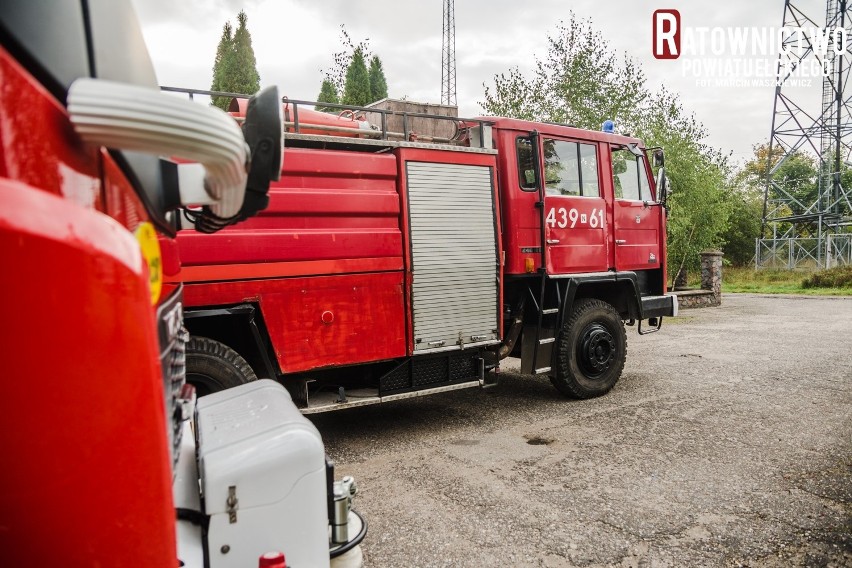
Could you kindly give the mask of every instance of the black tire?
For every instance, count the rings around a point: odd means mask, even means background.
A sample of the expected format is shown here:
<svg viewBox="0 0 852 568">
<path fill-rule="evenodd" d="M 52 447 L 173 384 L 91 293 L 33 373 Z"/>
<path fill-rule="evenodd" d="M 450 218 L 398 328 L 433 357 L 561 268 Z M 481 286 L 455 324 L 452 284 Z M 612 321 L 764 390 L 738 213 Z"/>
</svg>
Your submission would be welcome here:
<svg viewBox="0 0 852 568">
<path fill-rule="evenodd" d="M 581 399 L 593 398 L 605 394 L 611 390 L 620 377 L 625 363 L 627 350 L 627 339 L 623 323 L 618 312 L 608 303 L 595 299 L 580 299 L 575 303 L 573 312 L 559 335 L 557 346 L 555 374 L 551 376 L 551 383 L 564 395 Z"/>
<path fill-rule="evenodd" d="M 186 352 L 186 362 L 187 382 L 196 387 L 196 392 L 199 397 L 257 380 L 257 376 L 248 363 L 239 354 L 229 347 L 217 341 L 203 337 L 197 337 L 193 336 L 187 345 Z"/>
</svg>

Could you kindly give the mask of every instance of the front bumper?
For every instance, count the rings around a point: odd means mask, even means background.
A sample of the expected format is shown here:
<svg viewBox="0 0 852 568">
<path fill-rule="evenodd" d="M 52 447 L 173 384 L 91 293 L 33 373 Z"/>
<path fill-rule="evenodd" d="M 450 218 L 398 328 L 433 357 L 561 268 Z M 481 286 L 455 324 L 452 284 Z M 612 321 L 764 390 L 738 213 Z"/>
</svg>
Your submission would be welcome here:
<svg viewBox="0 0 852 568">
<path fill-rule="evenodd" d="M 660 296 L 643 296 L 641 299 L 642 304 L 641 319 L 661 317 L 673 317 L 678 315 L 678 303 L 676 294 L 667 294 Z"/>
</svg>

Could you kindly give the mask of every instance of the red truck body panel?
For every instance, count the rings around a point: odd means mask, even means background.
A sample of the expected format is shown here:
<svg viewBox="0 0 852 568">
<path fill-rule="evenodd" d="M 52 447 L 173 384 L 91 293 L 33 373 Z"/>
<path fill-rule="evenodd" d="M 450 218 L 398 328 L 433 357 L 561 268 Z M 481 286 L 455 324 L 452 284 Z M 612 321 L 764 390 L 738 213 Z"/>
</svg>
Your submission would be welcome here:
<svg viewBox="0 0 852 568">
<path fill-rule="evenodd" d="M 244 280 L 204 284 L 190 284 L 183 289 L 186 305 L 193 306 L 238 304 L 249 301 L 259 303 L 278 362 L 283 372 L 297 372 L 315 368 L 387 359 L 406 355 L 406 344 L 402 271 L 392 271 L 364 274 L 344 274 L 324 276 Z"/>
<path fill-rule="evenodd" d="M 177 234 L 182 270 L 172 280 L 184 282 L 187 307 L 217 306 L 249 302 L 259 304 L 279 368 L 284 373 L 387 360 L 411 355 L 414 351 L 410 228 L 404 170 L 408 162 L 476 165 L 490 168 L 492 179 L 496 178 L 495 155 L 400 147 L 391 153 L 376 153 L 288 148 L 280 181 L 272 183 L 270 206 L 255 218 L 211 236 L 184 229 Z"/>
<path fill-rule="evenodd" d="M 227 270 L 222 278 L 215 278 L 215 268 L 227 264 L 277 263 L 283 275 L 293 275 L 294 267 L 306 261 L 330 261 L 326 269 L 335 270 L 335 262 L 345 261 L 348 272 L 368 272 L 388 265 L 388 260 L 396 261 L 396 269 L 401 269 L 402 243 L 399 223 L 400 207 L 396 184 L 396 158 L 387 154 L 369 155 L 341 152 L 287 149 L 282 178 L 270 188 L 270 206 L 257 216 L 235 227 L 229 227 L 212 237 L 189 230 L 182 231 L 178 238 L 185 281 L 195 280 L 192 266 L 203 266 L 212 280 L 229 279 Z"/>
<path fill-rule="evenodd" d="M 619 270 L 643 270 L 662 267 L 665 273 L 665 248 L 666 244 L 665 227 L 662 217 L 662 207 L 649 207 L 641 201 L 616 199 L 614 210 L 614 240 L 627 242 L 616 247 L 615 267 Z M 650 167 L 646 164 L 652 195 L 655 199 L 657 193 Z M 612 184 L 612 177 L 607 180 Z"/>
<path fill-rule="evenodd" d="M 403 245 L 400 202 L 396 180 L 398 159 L 392 154 L 364 154 L 352 152 L 288 149 L 281 179 L 270 188 L 270 206 L 255 218 L 211 236 L 184 229 L 177 237 L 183 267 L 179 278 L 188 284 L 184 295 L 188 306 L 218 305 L 250 301 L 259 303 L 282 372 L 296 372 L 316 368 L 400 357 L 406 355 L 406 327 L 403 286 Z"/>
<path fill-rule="evenodd" d="M 176 564 L 171 475 L 159 351 L 145 264 L 131 230 L 148 218 L 128 183 L 105 156 L 83 146 L 72 131 L 63 107 L 4 50 L 0 49 L 0 246 L 8 275 L 0 280 L 6 324 L 2 342 L 4 384 L 0 420 L 0 447 L 9 464 L 0 471 L 0 555 L 5 566 L 33 566 L 50 549 L 59 563 L 71 566 L 168 566 Z"/>
</svg>

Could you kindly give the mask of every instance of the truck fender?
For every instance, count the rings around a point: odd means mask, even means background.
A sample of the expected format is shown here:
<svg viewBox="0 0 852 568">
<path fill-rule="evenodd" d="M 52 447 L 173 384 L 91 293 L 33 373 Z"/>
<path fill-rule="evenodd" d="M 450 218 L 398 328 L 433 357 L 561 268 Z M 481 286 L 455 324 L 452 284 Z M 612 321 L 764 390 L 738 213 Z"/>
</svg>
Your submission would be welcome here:
<svg viewBox="0 0 852 568">
<path fill-rule="evenodd" d="M 267 331 L 258 308 L 251 304 L 240 304 L 234 306 L 219 308 L 185 310 L 185 325 L 192 336 L 201 336 L 218 341 L 234 350 L 248 362 L 259 378 L 267 378 L 276 379 L 280 373 L 277 362 L 272 353 Z"/>
</svg>

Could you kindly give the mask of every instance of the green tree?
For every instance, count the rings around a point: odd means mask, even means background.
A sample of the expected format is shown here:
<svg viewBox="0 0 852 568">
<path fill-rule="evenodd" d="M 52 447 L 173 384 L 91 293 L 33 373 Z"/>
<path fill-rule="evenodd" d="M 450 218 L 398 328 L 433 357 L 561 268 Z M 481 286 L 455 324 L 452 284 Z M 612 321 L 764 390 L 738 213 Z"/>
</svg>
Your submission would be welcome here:
<svg viewBox="0 0 852 568">
<path fill-rule="evenodd" d="M 326 78 L 322 83 L 320 92 L 317 98 L 317 102 L 324 103 L 332 103 L 337 104 L 340 102 L 337 91 L 333 83 Z M 337 109 L 320 105 L 316 105 L 315 110 L 332 113 L 338 113 L 340 109 Z"/>
<path fill-rule="evenodd" d="M 732 204 L 726 199 L 730 188 L 732 173 L 725 155 L 703 142 L 707 135 L 706 129 L 693 115 L 685 110 L 677 95 L 663 89 L 656 93 L 648 94 L 639 110 L 634 132 L 643 139 L 648 147 L 660 146 L 666 150 L 666 175 L 669 180 L 668 257 L 669 274 L 673 279 L 681 269 L 696 270 L 700 267 L 700 251 L 712 248 L 720 248 L 724 241 L 724 234 L 728 227 Z"/>
<path fill-rule="evenodd" d="M 755 252 L 755 240 L 761 236 L 763 204 L 763 193 L 759 188 L 748 185 L 743 186 L 733 185 L 727 193 L 726 201 L 730 204 L 731 211 L 728 229 L 722 235 L 724 242 L 722 249 L 725 255 L 725 260 L 736 266 L 744 266 L 750 264 L 753 260 Z"/>
<path fill-rule="evenodd" d="M 738 174 L 739 180 L 753 186 L 760 186 L 765 184 L 767 175 L 771 168 L 775 166 L 785 153 L 783 147 L 777 144 L 773 146 L 771 158 L 768 143 L 753 145 L 754 156 L 744 164 L 741 170 Z"/>
<path fill-rule="evenodd" d="M 805 153 L 796 153 L 788 156 L 778 167 L 772 175 L 773 185 L 787 197 L 791 198 L 790 205 L 793 214 L 802 214 L 812 205 L 816 202 L 818 191 L 818 167 L 815 159 Z"/>
<path fill-rule="evenodd" d="M 230 23 L 225 24 L 214 64 L 214 73 L 212 90 L 250 95 L 258 91 L 260 87 L 260 78 L 257 70 L 255 54 L 252 47 L 251 36 L 247 26 L 247 16 L 243 10 L 237 16 L 238 26 L 232 37 Z M 230 100 L 226 97 L 214 97 L 213 104 L 226 110 Z"/>
<path fill-rule="evenodd" d="M 771 159 L 768 144 L 758 144 L 753 146 L 754 156 L 741 167 L 732 180 L 726 198 L 731 206 L 730 224 L 723 234 L 724 244 L 722 249 L 725 254 L 725 260 L 736 266 L 744 266 L 753 262 L 755 251 L 755 239 L 761 237 L 764 194 L 766 188 L 767 174 L 783 155 L 783 148 L 774 145 Z"/>
<path fill-rule="evenodd" d="M 230 22 L 226 22 L 223 27 L 223 31 L 218 45 L 213 67 L 213 78 L 211 86 L 211 91 L 223 91 L 222 84 L 225 73 L 225 65 L 230 64 L 232 60 L 229 56 L 233 49 L 233 31 Z M 222 97 L 213 97 L 212 104 L 224 109 L 228 106 L 229 99 Z"/>
<path fill-rule="evenodd" d="M 342 103 L 362 106 L 387 97 L 388 93 L 387 81 L 380 58 L 371 54 L 369 47 L 369 38 L 356 44 L 346 30 L 344 25 L 340 25 L 340 32 L 341 49 L 333 54 L 333 65 L 328 70 L 321 70 L 324 75 L 324 80 L 320 90 L 321 94 L 329 94 L 330 90 L 325 84 L 326 82 L 333 86 Z M 332 102 L 326 99 L 318 99 L 318 102 Z M 369 60 L 369 69 L 366 67 Z M 347 99 L 347 88 L 349 95 Z"/>
<path fill-rule="evenodd" d="M 770 200 L 779 199 L 789 203 L 789 207 L 783 214 L 801 214 L 817 200 L 819 165 L 813 156 L 800 151 L 787 154 L 784 148 L 774 144 L 770 157 L 768 143 L 754 145 L 754 156 L 743 167 L 738 176 L 738 181 L 751 187 L 759 188 L 762 193 L 766 190 L 767 176 L 771 176 Z"/>
<path fill-rule="evenodd" d="M 647 95 L 644 85 L 645 79 L 641 68 L 631 59 L 613 52 L 600 32 L 592 28 L 590 20 L 579 20 L 572 11 L 568 23 L 560 22 L 554 34 L 549 34 L 547 55 L 542 59 L 536 59 L 535 69 L 529 78 L 517 68 L 511 69 L 507 75 L 496 75 L 494 89 L 485 86 L 485 100 L 480 104 L 488 114 L 571 124 L 583 128 L 598 129 L 604 120 L 611 119 L 624 126 L 635 122 L 637 109 Z"/>
<path fill-rule="evenodd" d="M 344 25 L 340 25 L 340 35 L 341 49 L 332 54 L 333 64 L 331 68 L 326 70 L 322 70 L 325 79 L 332 83 L 339 94 L 344 92 L 347 74 L 356 51 L 359 49 L 365 61 L 370 58 L 369 39 L 365 39 L 357 44 L 355 44 L 346 30 Z"/>
<path fill-rule="evenodd" d="M 369 74 L 365 61 L 364 55 L 360 48 L 356 48 L 349 66 L 347 70 L 342 99 L 342 103 L 348 105 L 364 106 L 371 102 L 371 94 Z"/>
<path fill-rule="evenodd" d="M 676 95 L 666 90 L 652 92 L 646 87 L 644 73 L 635 61 L 613 51 L 601 33 L 593 29 L 590 20 L 580 20 L 572 13 L 569 21 L 558 25 L 554 34 L 548 36 L 548 52 L 542 60 L 537 58 L 532 74 L 526 75 L 517 67 L 494 77 L 494 86 L 485 86 L 485 100 L 480 103 L 487 114 L 532 120 L 567 123 L 584 128 L 598 130 L 604 120 L 613 119 L 622 132 L 630 132 L 643 138 L 648 147 L 661 146 L 666 150 L 666 172 L 670 181 L 668 202 L 670 207 L 668 245 L 669 274 L 673 277 L 680 268 L 697 268 L 700 262 L 698 251 L 722 245 L 731 207 L 724 199 L 732 176 L 725 156 L 705 143 L 706 130 L 684 106 Z"/>
<path fill-rule="evenodd" d="M 486 114 L 527 120 L 540 121 L 549 120 L 545 113 L 540 97 L 540 93 L 535 84 L 524 76 L 517 67 L 508 70 L 508 74 L 499 74 L 494 77 L 494 90 L 485 85 L 485 101 L 480 103 Z"/>
<path fill-rule="evenodd" d="M 382 64 L 380 59 L 376 54 L 370 59 L 369 72 L 369 78 L 371 98 L 371 102 L 375 102 L 388 97 L 388 92 L 387 83 Z"/>
</svg>

